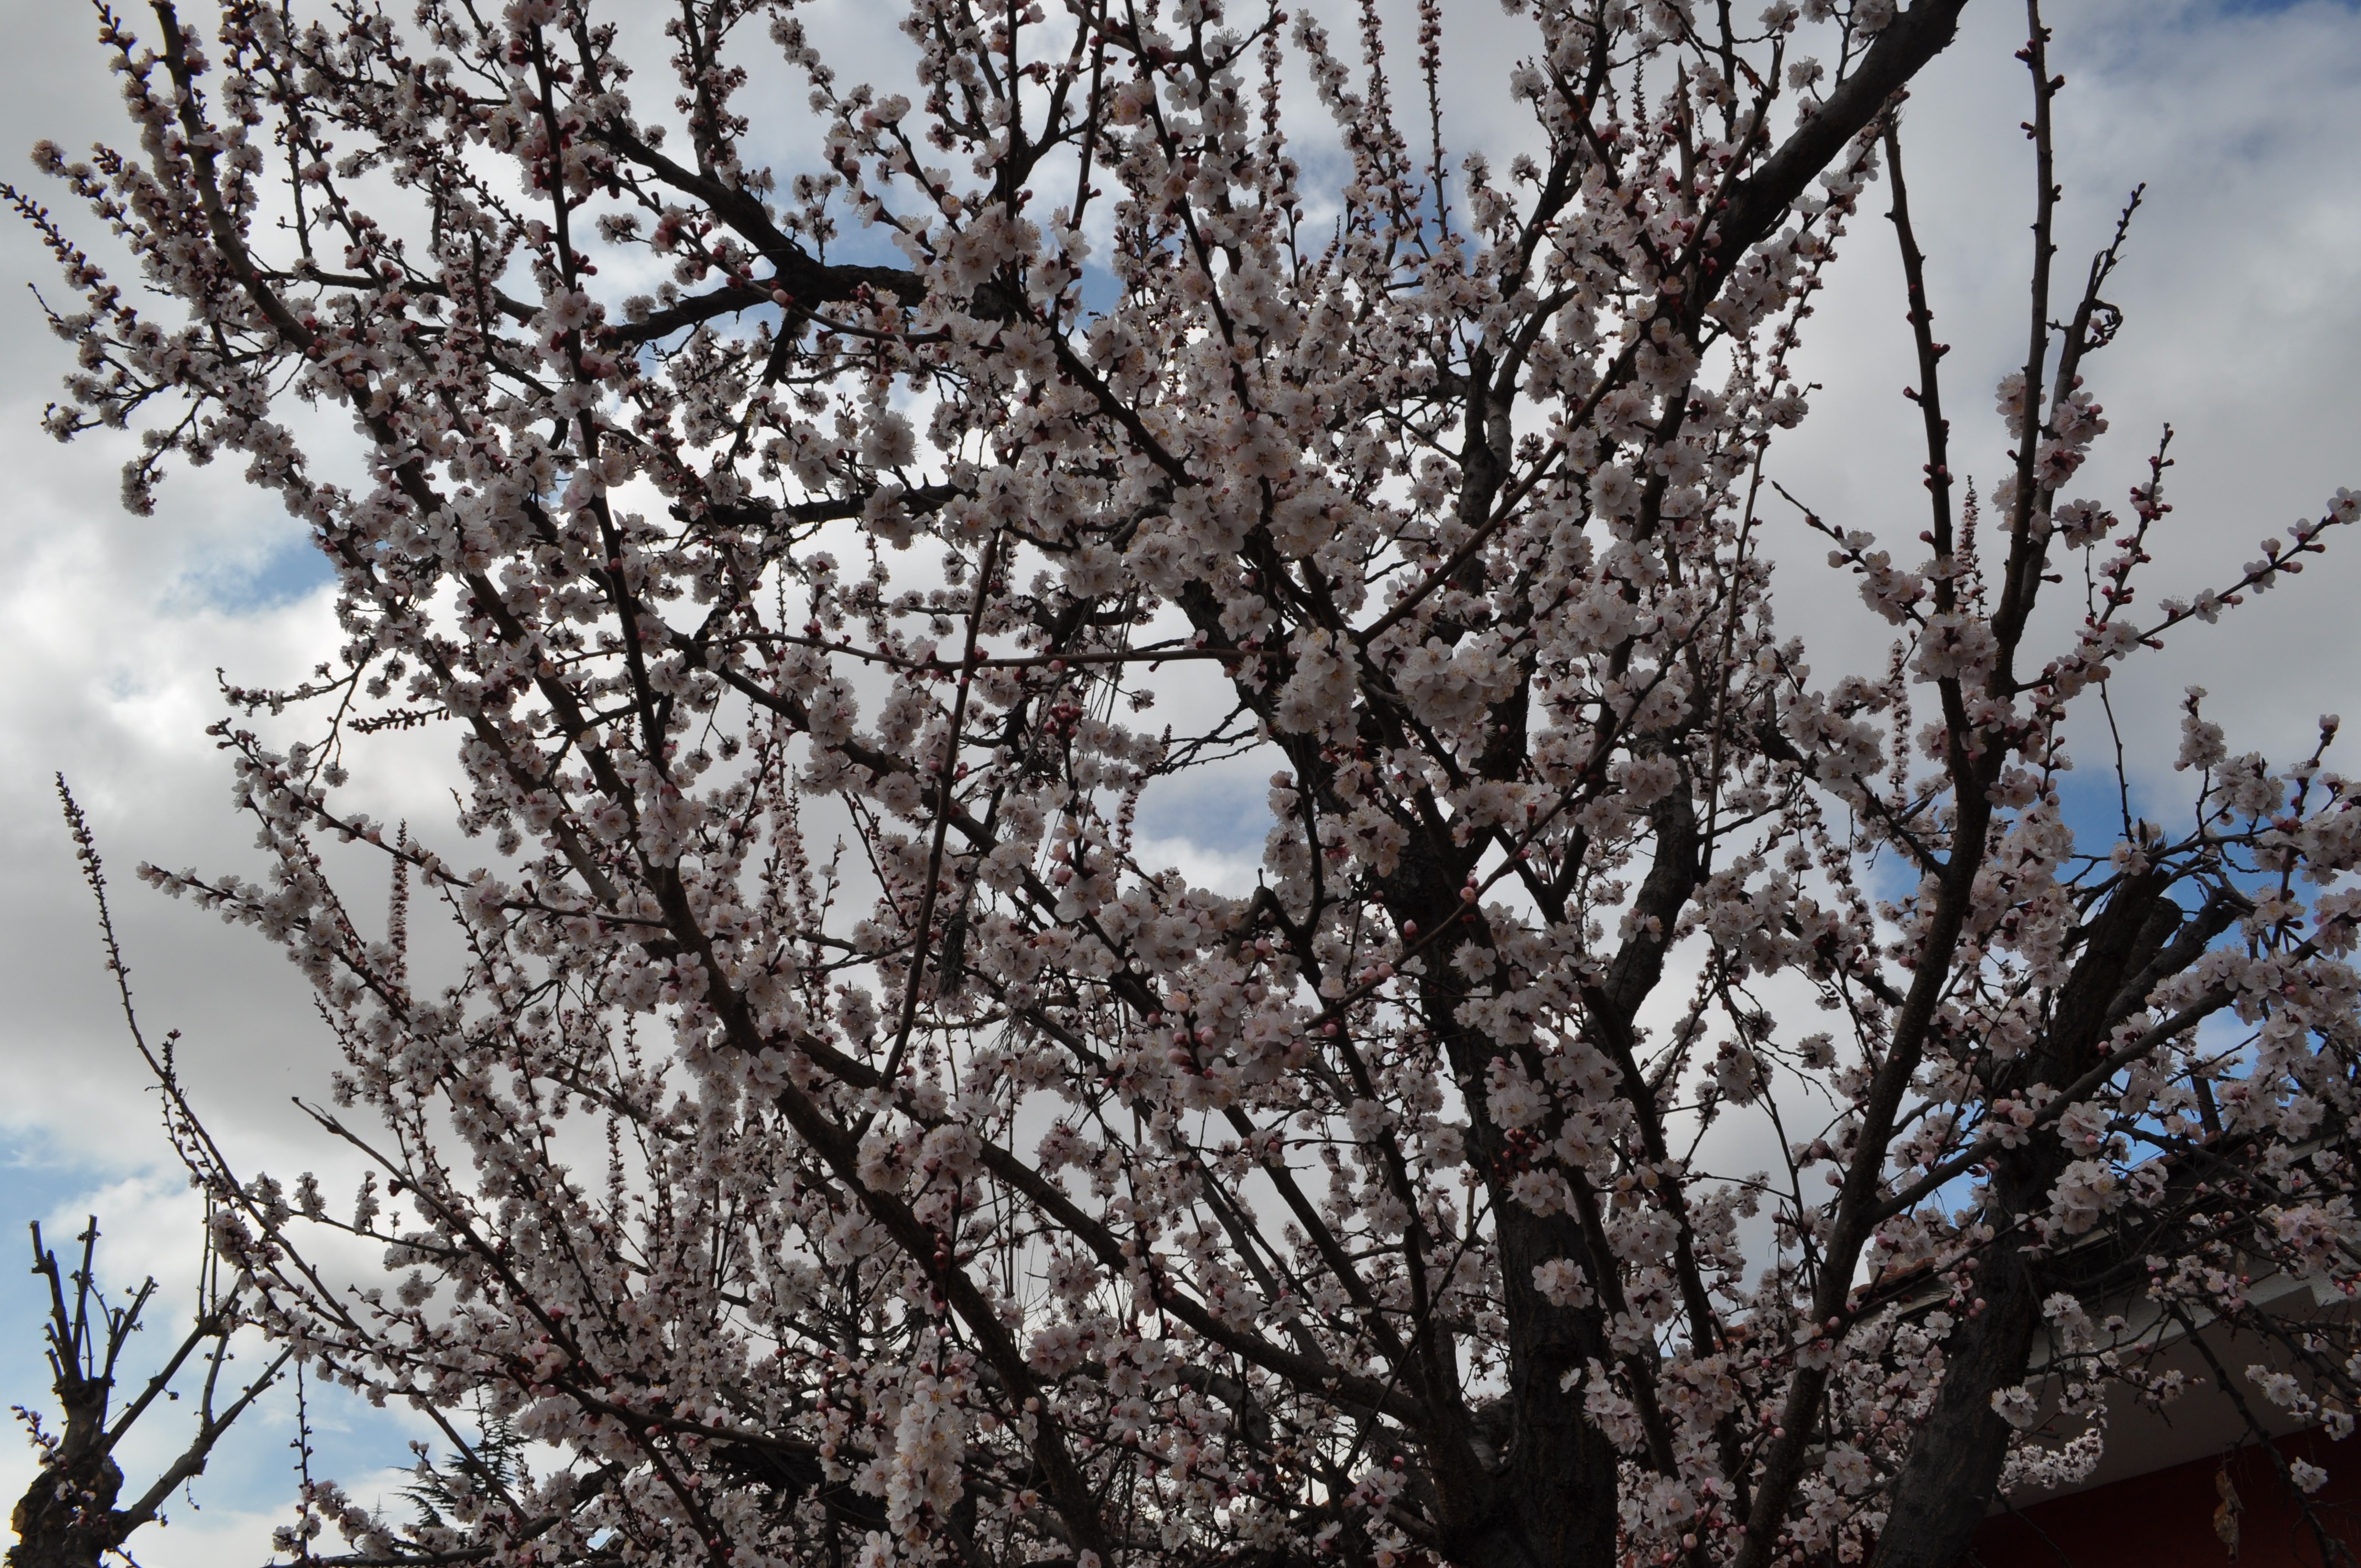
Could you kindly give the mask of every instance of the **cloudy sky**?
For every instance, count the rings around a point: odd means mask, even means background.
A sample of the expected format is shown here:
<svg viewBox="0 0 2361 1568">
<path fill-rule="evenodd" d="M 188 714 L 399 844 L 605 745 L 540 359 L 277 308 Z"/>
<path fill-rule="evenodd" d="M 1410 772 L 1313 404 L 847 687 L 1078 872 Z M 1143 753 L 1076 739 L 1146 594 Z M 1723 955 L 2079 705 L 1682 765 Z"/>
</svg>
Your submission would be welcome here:
<svg viewBox="0 0 2361 1568">
<path fill-rule="evenodd" d="M 128 874 L 140 861 L 252 870 L 249 837 L 227 810 L 226 772 L 203 732 L 217 711 L 214 670 L 247 685 L 294 678 L 334 646 L 320 575 L 291 522 L 224 468 L 176 475 L 151 519 L 127 517 L 115 500 L 125 441 L 52 444 L 37 422 L 70 358 L 25 293 L 0 296 L 0 1223 L 40 1220 L 60 1238 L 98 1212 L 106 1279 L 154 1273 L 181 1292 L 196 1255 L 192 1207 L 125 1039 L 51 794 L 55 772 L 73 781 L 116 871 L 116 907 L 148 1028 L 179 1027 L 203 1104 L 251 1167 L 330 1166 L 288 1103 L 324 1076 L 323 1038 L 291 969 L 258 941 L 147 893 Z M 2148 193 L 2114 300 L 2127 325 L 2091 374 L 2114 425 L 2081 488 L 2116 501 L 2166 421 L 2177 428 L 2173 499 L 2148 597 L 2227 580 L 2270 534 L 2361 475 L 2361 12 L 2337 0 L 2055 0 L 2066 276 L 2073 276 L 2134 183 Z M 2028 197 L 2020 5 L 1974 0 L 1961 40 L 1923 77 L 1906 124 L 1914 202 L 1949 362 L 1958 468 L 1990 479 L 2004 449 L 1988 391 L 2022 343 Z M 2140 787 L 2164 812 L 2174 710 L 2185 685 L 2204 684 L 2235 745 L 2283 753 L 2305 745 L 2320 712 L 2361 712 L 2361 663 L 2354 657 L 2361 538 L 2290 587 L 2138 667 L 2117 692 Z M 1875 191 L 1811 330 L 1814 416 L 1777 458 L 1783 480 L 1825 517 L 1910 540 L 1922 526 L 1898 274 Z M 35 180 L 19 151 L 45 135 L 75 148 L 115 131 L 114 90 L 85 10 L 64 0 L 0 0 L 0 178 Z M 281 1397 L 229 1443 L 189 1505 L 139 1554 L 153 1568 L 257 1563 L 291 1487 L 291 1405 Z M 1821 676 L 1882 655 L 1886 632 L 1783 523 L 1783 617 L 1811 642 Z M 0 1403 L 41 1400 L 37 1300 L 0 1225 Z M 401 1418 L 330 1402 L 316 1407 L 323 1470 L 359 1479 L 403 1461 Z M 1484 140 L 1492 0 L 1446 0 L 1461 148 Z M 1252 803 L 1178 802 L 1150 827 L 1191 841 L 1208 870 L 1260 839 Z M 0 279 L 54 288 L 47 256 L 21 227 L 0 227 Z M 432 771 L 423 767 L 364 804 L 379 816 L 433 814 Z M 820 0 L 832 33 L 857 41 L 868 23 L 856 0 Z M 0 1492 L 14 1500 L 31 1467 L 24 1449 L 0 1444 Z M 167 1420 L 126 1456 L 134 1481 L 176 1438 Z"/>
</svg>

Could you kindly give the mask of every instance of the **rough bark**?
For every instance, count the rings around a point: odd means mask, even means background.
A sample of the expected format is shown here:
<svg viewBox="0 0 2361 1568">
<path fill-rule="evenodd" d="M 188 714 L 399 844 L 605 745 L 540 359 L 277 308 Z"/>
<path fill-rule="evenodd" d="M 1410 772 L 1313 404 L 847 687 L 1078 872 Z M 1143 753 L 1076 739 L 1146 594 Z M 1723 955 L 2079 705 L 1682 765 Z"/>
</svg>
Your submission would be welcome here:
<svg viewBox="0 0 2361 1568">
<path fill-rule="evenodd" d="M 1986 1217 L 1999 1234 L 1975 1274 L 1977 1302 L 1947 1341 L 1944 1379 L 1933 1409 L 1922 1422 L 1897 1485 L 1872 1568 L 1949 1568 L 1963 1559 L 1995 1493 L 2013 1429 L 1993 1409 L 1993 1395 L 2026 1380 L 2039 1330 L 2042 1302 L 2051 1287 L 2029 1220 L 2038 1216 L 2072 1154 L 2054 1136 L 2045 1135 L 2001 1157 Z M 2193 960 L 2228 921 L 2227 908 L 2217 901 L 2188 922 L 2168 899 L 2165 880 L 2153 872 L 2122 887 L 2087 927 L 2083 951 L 2059 999 L 2050 1031 L 2024 1074 L 2024 1082 L 2070 1082 L 2098 1058 L 2112 1025 L 2158 981 Z"/>
</svg>

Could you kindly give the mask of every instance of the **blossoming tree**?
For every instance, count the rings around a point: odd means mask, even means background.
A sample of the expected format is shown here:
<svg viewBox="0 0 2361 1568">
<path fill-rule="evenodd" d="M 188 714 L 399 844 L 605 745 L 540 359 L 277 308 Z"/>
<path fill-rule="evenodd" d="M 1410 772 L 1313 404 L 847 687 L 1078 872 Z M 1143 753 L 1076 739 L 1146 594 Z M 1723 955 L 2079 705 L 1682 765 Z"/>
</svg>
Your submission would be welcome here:
<svg viewBox="0 0 2361 1568">
<path fill-rule="evenodd" d="M 1965 0 L 1781 0 L 1755 20 L 1694 0 L 1521 0 L 1527 149 L 1497 164 L 1442 146 L 1440 0 L 1423 0 L 1400 74 L 1373 7 L 1345 51 L 1312 16 L 1203 0 L 914 0 L 901 24 L 916 98 L 847 83 L 786 0 L 599 7 L 583 0 L 223 6 L 202 28 L 158 0 L 151 26 L 103 14 L 139 147 L 40 159 L 126 241 L 160 309 L 123 290 L 27 195 L 82 300 L 55 322 L 82 356 L 53 428 L 148 427 L 126 495 L 142 510 L 166 463 L 232 455 L 308 525 L 335 569 L 343 656 L 297 690 L 236 690 L 220 729 L 269 873 L 146 872 L 284 946 L 312 979 L 345 1062 L 319 1124 L 376 1163 L 356 1206 L 239 1169 L 181 1106 L 174 1124 L 268 1328 L 320 1376 L 426 1410 L 464 1445 L 470 1409 L 513 1423 L 529 1463 L 441 1473 L 447 1509 L 401 1530 L 314 1482 L 284 1546 L 355 1563 L 1954 1563 L 2002 1478 L 2088 1465 L 2105 1402 L 2171 1395 L 2111 1301 L 2176 1318 L 2248 1313 L 2241 1276 L 2352 1284 L 2356 815 L 2319 751 L 2275 768 L 2189 708 L 2185 819 L 2069 825 L 2060 780 L 2112 673 L 2279 582 L 2361 508 L 2350 493 L 2193 603 L 2135 597 L 2168 510 L 2162 450 L 2081 499 L 2122 233 L 2084 271 L 2053 276 L 2049 35 L 2027 7 L 2035 220 L 2024 367 L 1999 389 L 2013 441 L 1981 498 L 1953 473 L 1938 340 L 1902 177 L 1905 86 L 1949 43 Z M 1927 511 L 1884 542 L 1773 495 L 1764 454 L 1806 411 L 1789 361 L 1835 246 L 1881 186 L 1903 252 L 1927 449 Z M 1899 640 L 1884 666 L 1817 676 L 1773 626 L 1765 533 L 1816 528 Z M 1268 776 L 1269 828 L 1251 890 L 1203 887 L 1146 854 L 1142 802 L 1246 767 Z M 464 775 L 453 833 L 396 831 L 347 800 L 383 729 L 448 733 Z M 2349 1430 L 2354 1378 L 2334 1321 L 2290 1336 L 2273 1397 Z M 335 882 L 331 840 L 375 846 L 393 867 L 392 920 Z M 320 1259 L 334 1232 L 384 1245 L 392 1284 L 355 1291 Z M 358 444 L 303 444 L 296 404 L 343 411 Z M 449 916 L 443 959 L 410 942 L 413 894 Z"/>
</svg>

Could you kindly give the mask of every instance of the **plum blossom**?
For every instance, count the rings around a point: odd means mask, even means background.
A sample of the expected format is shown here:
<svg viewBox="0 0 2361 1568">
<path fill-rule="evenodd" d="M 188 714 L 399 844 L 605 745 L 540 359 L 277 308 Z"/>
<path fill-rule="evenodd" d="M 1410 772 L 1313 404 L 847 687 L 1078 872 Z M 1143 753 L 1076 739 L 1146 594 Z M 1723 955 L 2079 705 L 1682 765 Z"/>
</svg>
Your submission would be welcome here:
<svg viewBox="0 0 2361 1568">
<path fill-rule="evenodd" d="M 38 162 L 86 217 L 8 192 L 66 275 L 67 390 L 49 430 L 142 429 L 125 498 L 146 510 L 172 468 L 227 455 L 304 526 L 334 574 L 338 654 L 292 685 L 226 685 L 214 741 L 254 863 L 142 875 L 280 948 L 313 989 L 336 1057 L 321 1129 L 378 1164 L 349 1208 L 258 1171 L 201 1121 L 203 1053 L 157 1063 L 164 1105 L 255 1327 L 320 1377 L 459 1423 L 494 1411 L 533 1444 L 530 1482 L 400 1527 L 315 1480 L 286 1550 L 511 1568 L 827 1563 L 1166 1568 L 1226 1559 L 1414 1564 L 1497 1541 L 1508 1568 L 1858 1561 L 1913 1519 L 1964 1530 L 1949 1476 L 2087 1475 L 2111 1405 L 2178 1389 L 2122 1319 L 2279 1327 L 2272 1302 L 2351 1295 L 2361 1074 L 2361 825 L 2329 719 L 2285 757 L 2186 700 L 2180 800 L 2134 792 L 2101 691 L 2300 576 L 2361 513 L 2344 489 L 2242 570 L 2151 606 L 2150 559 L 2190 549 L 2164 447 L 2124 453 L 2098 400 L 2121 247 L 2041 275 L 1997 450 L 1971 455 L 1934 412 L 1944 373 L 1889 105 L 1952 36 L 1960 0 L 1805 0 L 1731 21 L 1692 3 L 1513 5 L 1532 44 L 1494 66 L 1519 144 L 1445 152 L 1400 67 L 1444 82 L 1442 5 L 1335 40 L 1308 7 L 1282 28 L 1220 7 L 905 6 L 907 82 L 853 82 L 792 5 L 692 7 L 657 46 L 609 0 L 377 10 L 302 1 L 104 26 L 129 124 L 123 148 Z M 1806 418 L 1821 291 L 1885 286 L 1845 258 L 1873 227 L 1920 293 L 1877 306 L 1921 382 L 1894 415 L 1927 484 L 1913 516 L 1803 521 L 1834 544 L 1828 568 L 1767 543 L 1781 433 Z M 2336 1430 L 2361 1353 L 2351 1328 L 2309 1321 L 2266 1392 Z M 1816 671 L 1797 622 L 1854 615 L 1891 652 Z M 2038 154 L 2071 104 L 2038 29 L 2023 51 Z M 367 816 L 433 755 L 434 821 Z"/>
</svg>

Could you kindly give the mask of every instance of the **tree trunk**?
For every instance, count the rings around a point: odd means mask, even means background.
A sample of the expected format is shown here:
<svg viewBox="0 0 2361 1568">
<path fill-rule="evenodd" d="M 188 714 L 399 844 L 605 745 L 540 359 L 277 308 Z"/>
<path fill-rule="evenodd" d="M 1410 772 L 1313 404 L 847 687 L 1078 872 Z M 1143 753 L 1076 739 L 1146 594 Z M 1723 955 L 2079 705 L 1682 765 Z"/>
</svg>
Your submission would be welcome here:
<svg viewBox="0 0 2361 1568">
<path fill-rule="evenodd" d="M 2004 1241 L 1983 1261 L 1976 1284 L 1982 1309 L 1963 1321 L 1947 1342 L 1944 1377 L 1933 1409 L 1924 1420 L 1898 1479 L 1873 1568 L 1950 1568 L 1961 1559 L 1993 1497 L 2013 1429 L 1993 1408 L 1992 1394 L 2023 1380 L 2038 1321 L 2039 1286 L 2020 1243 Z"/>
<path fill-rule="evenodd" d="M 109 1455 L 84 1453 L 66 1456 L 56 1465 L 44 1465 L 13 1510 L 12 1523 L 19 1540 L 5 1553 L 6 1568 L 98 1568 L 104 1554 L 120 1540 L 113 1508 L 123 1481 L 122 1472 Z"/>
<path fill-rule="evenodd" d="M 1510 1352 L 1507 1443 L 1487 1512 L 1446 1549 L 1451 1561 L 1468 1568 L 1609 1568 L 1615 1563 L 1619 1526 L 1617 1455 L 1607 1438 L 1584 1412 L 1582 1374 L 1591 1359 L 1609 1360 L 1603 1323 L 1596 1308 L 1572 1310 L 1554 1305 L 1533 1288 L 1533 1266 L 1554 1258 L 1585 1255 L 1578 1228 L 1565 1216 L 1510 1216 L 1514 1201 L 1501 1196 L 1499 1249 Z"/>
<path fill-rule="evenodd" d="M 1995 1493 L 2013 1429 L 1993 1408 L 1993 1395 L 2023 1382 L 2028 1369 L 2046 1288 L 2039 1264 L 2026 1250 L 2039 1239 L 2026 1223 L 2047 1210 L 2053 1186 L 2073 1157 L 2055 1135 L 2044 1133 L 2000 1157 L 1985 1211 L 1997 1237 L 1979 1266 L 1974 1296 L 1982 1306 L 1967 1314 L 1947 1342 L 1943 1382 L 1898 1477 L 1872 1568 L 1951 1568 L 1962 1560 Z M 2226 909 L 2214 905 L 2184 925 L 2163 874 L 2152 872 L 2123 885 L 2085 928 L 2082 952 L 2059 998 L 2045 1040 L 2026 1058 L 2020 1080 L 1994 1085 L 2006 1091 L 2037 1081 L 2055 1086 L 2071 1081 L 2096 1061 L 2113 1025 L 2145 1001 L 2157 981 L 2191 962 L 2226 921 Z"/>
</svg>

